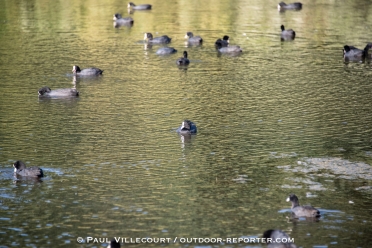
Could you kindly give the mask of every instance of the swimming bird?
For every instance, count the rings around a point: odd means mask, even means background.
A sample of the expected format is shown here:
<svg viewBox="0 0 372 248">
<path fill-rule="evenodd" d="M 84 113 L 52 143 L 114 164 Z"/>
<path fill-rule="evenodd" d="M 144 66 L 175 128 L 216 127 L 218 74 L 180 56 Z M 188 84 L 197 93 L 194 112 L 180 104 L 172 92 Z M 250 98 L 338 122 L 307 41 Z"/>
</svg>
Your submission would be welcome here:
<svg viewBox="0 0 372 248">
<path fill-rule="evenodd" d="M 121 25 L 133 25 L 134 21 L 133 18 L 129 17 L 122 18 L 121 14 L 117 13 L 113 15 L 113 19 L 115 23 L 116 24 L 120 26 Z"/>
<path fill-rule="evenodd" d="M 46 86 L 44 86 L 38 90 L 39 97 L 49 97 L 53 98 L 64 97 L 75 97 L 79 96 L 79 92 L 74 88 L 57 89 L 53 90 Z"/>
<path fill-rule="evenodd" d="M 167 44 L 171 42 L 171 38 L 170 38 L 166 35 L 161 36 L 159 37 L 153 38 L 153 35 L 150 33 L 145 33 L 144 36 L 144 40 L 147 40 L 148 43 L 157 44 Z"/>
<path fill-rule="evenodd" d="M 187 59 L 188 55 L 187 51 L 184 51 L 183 53 L 183 57 L 177 59 L 176 61 L 177 65 L 182 66 L 190 65 L 189 64 L 190 62 L 188 58 Z"/>
<path fill-rule="evenodd" d="M 128 9 L 132 7 L 132 9 L 137 10 L 150 10 L 152 7 L 152 5 L 148 4 L 135 5 L 133 2 L 129 2 L 127 8 L 128 6 Z"/>
<path fill-rule="evenodd" d="M 224 46 L 223 42 L 220 40 L 221 41 L 216 41 L 215 45 L 217 50 L 221 53 L 233 53 L 237 54 L 242 52 L 242 49 L 239 47 L 241 46 L 233 45 Z"/>
<path fill-rule="evenodd" d="M 285 29 L 284 25 L 281 25 L 281 31 L 282 29 L 281 36 L 281 40 L 283 41 L 287 41 L 294 40 L 296 35 L 295 31 L 291 29 L 285 30 Z"/>
<path fill-rule="evenodd" d="M 369 57 L 368 52 L 372 47 L 372 43 L 368 43 L 363 50 L 361 50 L 353 46 L 351 46 L 345 45 L 343 51 L 344 56 L 343 56 L 345 61 L 364 61 L 365 59 L 365 58 Z"/>
<path fill-rule="evenodd" d="M 301 10 L 302 8 L 302 3 L 298 2 L 290 3 L 291 4 L 287 4 L 283 1 L 278 4 L 278 9 L 279 11 L 292 10 Z"/>
<path fill-rule="evenodd" d="M 79 66 L 75 65 L 74 66 L 72 71 L 74 75 L 83 76 L 97 76 L 102 74 L 104 72 L 101 69 L 92 67 L 93 68 L 88 68 L 81 70 Z"/>
<path fill-rule="evenodd" d="M 291 239 L 290 238 L 286 232 L 279 230 L 268 229 L 270 230 L 266 230 L 263 234 L 263 238 L 264 238 L 268 248 L 297 248 L 297 246 L 293 243 L 289 241 Z"/>
<path fill-rule="evenodd" d="M 181 125 L 177 130 L 177 133 L 185 135 L 186 134 L 196 134 L 197 132 L 197 128 L 195 124 L 192 121 L 188 120 L 184 120 Z"/>
<path fill-rule="evenodd" d="M 289 202 L 290 200 L 292 204 L 291 211 L 292 209 L 292 214 L 296 217 L 305 217 L 316 218 L 320 217 L 320 213 L 319 210 L 311 206 L 300 206 L 299 203 L 298 197 L 294 194 L 290 194 L 287 199 L 286 201 Z"/>
<path fill-rule="evenodd" d="M 39 178 L 44 176 L 43 171 L 43 170 L 38 167 L 27 167 L 26 169 L 26 165 L 21 161 L 17 161 L 13 164 L 14 170 L 14 174 L 19 175 L 25 177 L 39 177 Z"/>
<path fill-rule="evenodd" d="M 200 36 L 193 36 L 193 33 L 191 32 L 187 32 L 185 36 L 185 39 L 186 37 L 188 43 L 195 44 L 200 44 L 204 41 L 203 40 Z"/>
<path fill-rule="evenodd" d="M 162 47 L 158 49 L 156 53 L 156 54 L 161 55 L 165 55 L 172 54 L 177 52 L 177 50 L 172 47 Z"/>
<path fill-rule="evenodd" d="M 223 47 L 227 47 L 229 44 L 229 36 L 225 35 L 221 41 L 221 39 L 217 39 L 217 41 L 215 43 L 216 46 Z"/>
</svg>

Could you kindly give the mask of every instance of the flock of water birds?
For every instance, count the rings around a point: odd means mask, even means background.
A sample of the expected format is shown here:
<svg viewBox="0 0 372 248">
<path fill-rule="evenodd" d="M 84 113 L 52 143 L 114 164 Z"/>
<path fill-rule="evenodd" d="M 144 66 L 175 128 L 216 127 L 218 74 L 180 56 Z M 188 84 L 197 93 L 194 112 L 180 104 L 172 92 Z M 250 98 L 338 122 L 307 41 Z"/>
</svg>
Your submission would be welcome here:
<svg viewBox="0 0 372 248">
<path fill-rule="evenodd" d="M 53 90 L 46 86 L 41 88 L 38 91 L 40 97 L 48 97 L 52 98 L 65 97 L 75 97 L 79 96 L 79 92 L 75 88 L 61 89 L 57 89 Z M 222 39 L 217 39 L 214 46 L 219 53 L 237 55 L 243 52 L 239 45 L 231 45 L 229 41 L 229 36 L 225 35 Z M 171 43 L 171 38 L 166 35 L 158 37 L 153 37 L 152 33 L 148 32 L 144 34 L 144 39 L 149 46 L 154 45 L 166 45 Z M 103 70 L 94 67 L 90 68 L 82 69 L 75 64 L 72 71 L 74 76 L 98 76 L 102 74 Z M 134 21 L 132 17 L 124 17 L 119 12 L 113 15 L 114 27 L 123 26 L 129 26 L 133 25 Z M 281 25 L 281 41 L 290 41 L 295 39 L 296 34 L 294 30 L 290 29 L 285 29 L 284 25 Z M 203 43 L 203 39 L 199 36 L 194 36 L 193 32 L 187 32 L 185 36 L 189 45 L 200 45 Z M 283 1 L 278 6 L 279 11 L 288 10 L 300 10 L 303 4 L 299 3 L 285 4 Z M 175 48 L 166 46 L 159 48 L 156 52 L 157 55 L 168 55 L 178 52 Z M 128 9 L 139 10 L 151 10 L 153 5 L 147 4 L 135 5 L 131 1 L 128 5 Z M 187 51 L 183 51 L 183 57 L 177 58 L 176 63 L 179 66 L 188 66 L 190 62 Z"/>
<path fill-rule="evenodd" d="M 267 246 L 271 248 L 296 248 L 297 246 L 289 240 L 289 237 L 284 231 L 271 229 L 264 232 L 263 236 L 267 241 L 272 240 L 272 242 L 267 242 Z M 311 206 L 300 206 L 298 198 L 295 194 L 290 194 L 286 200 L 292 204 L 291 209 L 293 218 L 298 218 L 302 217 L 309 218 L 320 218 L 320 211 Z M 26 167 L 25 163 L 21 161 L 17 161 L 13 164 L 14 170 L 14 175 L 24 177 L 40 178 L 44 176 L 43 170 L 38 167 Z M 38 90 L 39 97 L 57 98 L 62 97 L 75 97 L 79 96 L 79 92 L 74 88 L 52 90 L 46 86 Z M 352 61 L 363 60 L 367 57 L 369 48 L 372 48 L 372 44 L 369 42 L 363 51 L 352 46 L 344 46 L 344 56 L 345 60 Z M 214 44 L 219 53 L 241 53 L 242 49 L 238 46 L 229 44 L 229 37 L 225 35 L 222 39 L 218 39 Z M 98 76 L 102 74 L 103 70 L 94 67 L 85 69 L 81 69 L 75 64 L 72 71 L 74 76 Z M 181 125 L 176 131 L 182 135 L 191 135 L 197 133 L 197 127 L 191 120 L 184 120 Z M 144 38 L 148 44 L 167 44 L 171 42 L 171 38 L 165 35 L 160 37 L 155 37 L 150 33 L 145 33 Z M 287 4 L 281 1 L 278 5 L 278 11 L 293 10 L 302 10 L 302 4 L 298 2 Z M 120 14 L 116 13 L 113 18 L 115 25 L 132 25 L 134 20 L 130 17 L 123 18 Z M 292 29 L 286 30 L 281 24 L 281 40 L 286 41 L 295 39 L 296 33 Z M 185 37 L 190 44 L 201 44 L 204 40 L 199 36 L 194 36 L 192 32 L 187 32 Z M 130 2 L 127 7 L 136 10 L 148 10 L 153 7 L 149 4 L 136 5 Z M 176 60 L 176 64 L 182 66 L 187 66 L 190 62 L 187 57 L 188 57 L 187 51 L 184 51 L 183 56 Z M 158 49 L 156 53 L 160 55 L 176 53 L 175 49 L 171 47 L 163 47 Z M 120 243 L 113 239 L 108 247 L 115 248 L 120 247 Z"/>
</svg>

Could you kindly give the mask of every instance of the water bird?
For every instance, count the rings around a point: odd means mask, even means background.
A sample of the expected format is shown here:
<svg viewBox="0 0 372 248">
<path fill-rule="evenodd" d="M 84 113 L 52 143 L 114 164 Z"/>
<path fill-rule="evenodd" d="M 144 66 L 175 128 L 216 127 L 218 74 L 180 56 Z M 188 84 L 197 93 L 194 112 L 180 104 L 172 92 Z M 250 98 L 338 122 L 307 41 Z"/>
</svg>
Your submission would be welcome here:
<svg viewBox="0 0 372 248">
<path fill-rule="evenodd" d="M 113 19 L 115 23 L 117 26 L 124 25 L 129 25 L 127 26 L 133 25 L 134 21 L 133 18 L 129 17 L 127 17 L 123 18 L 121 14 L 117 13 L 113 15 Z"/>
<path fill-rule="evenodd" d="M 294 194 L 290 194 L 287 199 L 286 201 L 288 202 L 291 201 L 292 205 L 291 207 L 292 213 L 296 218 L 299 217 L 303 217 L 316 218 L 320 217 L 320 213 L 319 210 L 311 206 L 300 206 L 299 203 L 298 197 Z"/>
<path fill-rule="evenodd" d="M 187 32 L 185 36 L 185 39 L 187 39 L 187 42 L 193 44 L 200 44 L 204 41 L 203 40 L 200 36 L 194 36 L 192 32 Z"/>
<path fill-rule="evenodd" d="M 127 7 L 128 7 L 129 10 L 132 6 L 132 9 L 137 10 L 148 10 L 152 9 L 152 5 L 148 4 L 135 5 L 133 2 L 129 2 Z"/>
<path fill-rule="evenodd" d="M 263 234 L 263 238 L 265 239 L 268 248 L 297 248 L 297 246 L 293 243 L 289 241 L 290 238 L 288 234 L 283 231 L 279 230 L 269 229 L 270 230 L 266 230 Z M 269 242 L 268 239 L 271 239 Z M 278 241 L 282 241 L 283 242 L 278 242 Z"/>
<path fill-rule="evenodd" d="M 187 59 L 188 55 L 187 51 L 184 51 L 183 53 L 183 57 L 179 58 L 176 60 L 176 64 L 180 66 L 184 66 L 189 65 L 190 62 L 188 58 Z"/>
<path fill-rule="evenodd" d="M 363 61 L 369 56 L 368 53 L 369 49 L 371 49 L 372 47 L 372 43 L 367 43 L 367 44 L 363 50 L 357 48 L 353 46 L 351 46 L 345 45 L 343 51 L 343 57 L 345 61 Z"/>
<path fill-rule="evenodd" d="M 218 46 L 219 47 L 227 47 L 229 44 L 229 36 L 225 35 L 221 41 L 221 39 L 217 39 L 215 43 L 216 47 Z"/>
<path fill-rule="evenodd" d="M 75 65 L 74 64 L 72 71 L 74 75 L 83 76 L 97 76 L 102 74 L 103 72 L 104 71 L 98 68 L 92 67 L 93 68 L 88 68 L 81 70 L 79 66 Z"/>
<path fill-rule="evenodd" d="M 281 36 L 281 40 L 283 41 L 287 41 L 294 40 L 296 35 L 295 31 L 291 29 L 285 30 L 285 29 L 284 25 L 281 25 L 281 31 L 282 29 Z"/>
<path fill-rule="evenodd" d="M 155 39 L 151 33 L 145 33 L 144 36 L 144 40 L 147 40 L 148 43 L 157 44 L 167 44 L 171 42 L 171 38 L 170 38 L 166 35 L 161 36 L 159 37 L 155 37 Z"/>
<path fill-rule="evenodd" d="M 44 86 L 38 90 L 39 97 L 53 97 L 51 98 L 58 97 L 75 97 L 79 96 L 79 92 L 74 88 L 57 89 L 53 90 L 46 86 Z"/>
<path fill-rule="evenodd" d="M 288 4 L 284 3 L 286 2 L 283 2 L 283 1 L 278 4 L 278 9 L 279 11 L 292 10 L 301 10 L 302 8 L 302 3 L 300 2 L 296 2 Z"/>
<path fill-rule="evenodd" d="M 177 52 L 177 50 L 172 47 L 161 47 L 163 48 L 159 48 L 156 53 L 156 54 L 161 55 L 165 55 L 172 54 Z"/>
<path fill-rule="evenodd" d="M 233 45 L 224 46 L 223 41 L 222 43 L 220 39 L 220 41 L 216 41 L 215 46 L 216 44 L 216 49 L 221 53 L 233 53 L 237 54 L 242 52 L 242 49 L 239 47 L 241 46 Z"/>
<path fill-rule="evenodd" d="M 39 178 L 44 176 L 43 171 L 43 170 L 38 167 L 30 167 L 26 168 L 26 165 L 21 161 L 17 161 L 13 164 L 14 170 L 14 174 L 19 175 L 25 177 L 37 177 Z"/>
<path fill-rule="evenodd" d="M 184 120 L 181 125 L 177 130 L 177 133 L 185 135 L 186 134 L 196 134 L 197 132 L 197 128 L 195 124 L 192 121 L 188 120 Z"/>
</svg>

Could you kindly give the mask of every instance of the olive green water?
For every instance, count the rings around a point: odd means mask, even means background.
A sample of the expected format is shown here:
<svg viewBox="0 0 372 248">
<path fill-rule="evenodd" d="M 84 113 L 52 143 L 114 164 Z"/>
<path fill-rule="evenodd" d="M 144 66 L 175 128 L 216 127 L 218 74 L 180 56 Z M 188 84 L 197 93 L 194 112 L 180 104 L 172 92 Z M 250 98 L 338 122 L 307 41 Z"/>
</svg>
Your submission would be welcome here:
<svg viewBox="0 0 372 248">
<path fill-rule="evenodd" d="M 101 247 L 107 244 L 87 242 L 86 237 L 105 238 L 119 237 L 126 238 L 221 238 L 258 237 L 267 229 L 282 229 L 288 233 L 299 247 L 371 247 L 372 171 L 371 65 L 367 63 L 343 64 L 342 49 L 345 44 L 363 48 L 372 38 L 372 4 L 368 1 L 305 1 L 302 11 L 278 13 L 276 1 L 145 1 L 153 5 L 152 11 L 133 12 L 134 27 L 113 28 L 112 15 L 118 12 L 129 17 L 125 1 L 50 1 L 0 0 L 0 88 L 0 247 Z M 298 194 L 301 204 L 311 204 L 320 209 L 322 216 L 316 223 L 302 219 L 294 222 L 288 220 L 290 206 L 285 200 L 289 193 Z M 155 54 L 158 46 L 146 49 L 141 40 L 144 32 L 151 32 L 156 36 L 166 34 L 172 38 L 171 46 L 179 51 L 175 55 L 160 57 Z M 23 160 L 29 165 L 43 168 L 46 176 L 42 182 L 14 178 L 12 165 L 15 160 Z M 75 86 L 82 93 L 78 99 L 38 100 L 37 91 L 40 87 L 67 88 Z M 226 242 L 213 244 L 172 242 L 168 244 L 137 244 L 136 247 L 266 247 L 262 244 L 233 244 Z M 230 43 L 240 45 L 244 52 L 239 56 L 217 55 L 213 42 L 225 34 L 230 36 Z M 94 66 L 104 70 L 104 76 L 97 78 L 71 78 L 71 70 L 74 63 L 83 68 Z M 198 134 L 190 140 L 184 140 L 174 131 L 186 117 L 198 125 Z M 198 47 L 186 47 L 183 36 L 187 30 L 202 36 L 205 44 Z M 297 31 L 295 42 L 280 43 L 280 24 Z M 188 51 L 191 63 L 187 70 L 179 69 L 174 62 L 184 50 Z M 82 245 L 76 241 L 79 236 L 85 239 Z"/>
</svg>

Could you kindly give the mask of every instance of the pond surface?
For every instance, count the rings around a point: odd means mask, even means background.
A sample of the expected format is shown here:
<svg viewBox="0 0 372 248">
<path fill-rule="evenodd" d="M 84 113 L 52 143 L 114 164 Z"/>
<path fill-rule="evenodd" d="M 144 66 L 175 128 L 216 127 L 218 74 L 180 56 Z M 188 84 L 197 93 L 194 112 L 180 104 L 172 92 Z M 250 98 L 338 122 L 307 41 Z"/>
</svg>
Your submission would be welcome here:
<svg viewBox="0 0 372 248">
<path fill-rule="evenodd" d="M 113 14 L 118 13 L 128 17 L 126 2 L 113 0 L 90 1 L 0 0 L 0 66 L 1 70 L 0 131 L 0 247 L 105 247 L 106 244 L 87 242 L 86 237 L 105 238 L 223 238 L 260 237 L 266 229 L 281 229 L 288 233 L 299 247 L 371 247 L 372 171 L 371 63 L 343 63 L 342 50 L 345 44 L 363 48 L 372 38 L 372 6 L 370 1 L 304 1 L 302 11 L 277 12 L 277 1 L 195 1 L 149 0 L 153 10 L 133 12 L 134 25 L 115 28 L 112 21 Z M 310 204 L 319 209 L 322 215 L 319 221 L 289 220 L 290 205 L 285 200 L 290 193 L 295 193 L 303 204 Z M 179 51 L 175 54 L 161 57 L 154 53 L 160 46 L 146 47 L 142 40 L 144 32 L 152 32 L 154 36 L 167 35 L 173 39 L 170 45 Z M 12 164 L 20 159 L 30 166 L 41 166 L 46 176 L 41 182 L 14 178 Z M 139 244 L 135 247 L 267 247 L 263 244 L 222 242 L 216 244 L 172 242 L 168 244 Z M 80 98 L 54 99 L 39 99 L 37 91 L 44 85 L 53 89 L 77 87 Z M 216 53 L 213 43 L 224 35 L 230 36 L 230 44 L 239 45 L 244 52 L 236 57 Z M 94 66 L 104 70 L 103 76 L 95 78 L 73 78 L 71 72 L 73 64 L 85 68 Z M 175 131 L 184 119 L 191 119 L 198 126 L 198 134 L 189 139 L 179 136 Z M 204 39 L 203 45 L 188 47 L 183 38 L 188 30 Z M 280 24 L 297 32 L 293 42 L 280 42 Z M 175 62 L 187 50 L 191 64 L 186 68 L 178 68 Z M 85 243 L 77 244 L 77 237 L 83 237 Z"/>
</svg>

